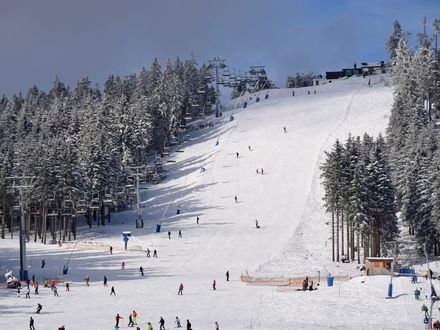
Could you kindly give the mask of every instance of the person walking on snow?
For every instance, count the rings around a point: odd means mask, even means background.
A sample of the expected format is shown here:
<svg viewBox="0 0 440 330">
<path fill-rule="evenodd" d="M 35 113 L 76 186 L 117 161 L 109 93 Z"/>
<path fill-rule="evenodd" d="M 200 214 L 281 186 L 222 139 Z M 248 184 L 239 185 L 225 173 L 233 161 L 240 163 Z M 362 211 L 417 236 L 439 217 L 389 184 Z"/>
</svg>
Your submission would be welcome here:
<svg viewBox="0 0 440 330">
<path fill-rule="evenodd" d="M 215 330 L 219 330 L 219 325 L 217 321 L 215 321 Z"/>
<path fill-rule="evenodd" d="M 133 327 L 134 325 L 132 317 L 132 314 L 129 314 L 129 320 L 128 327 Z"/>
<path fill-rule="evenodd" d="M 251 146 L 249 144 L 248 149 L 250 151 L 252 151 Z"/>
<path fill-rule="evenodd" d="M 46 263 L 44 258 L 43 260 L 42 258 L 41 264 L 41 268 L 44 268 Z"/>
<path fill-rule="evenodd" d="M 238 203 L 238 199 L 236 195 L 234 198 L 235 199 L 235 203 Z"/>
<path fill-rule="evenodd" d="M 125 262 L 122 262 L 121 266 L 121 270 L 125 270 Z"/>
<path fill-rule="evenodd" d="M 45 278 L 44 281 L 44 286 L 45 288 L 49 287 L 49 282 L 47 278 Z"/>
<path fill-rule="evenodd" d="M 239 156 L 239 153 L 237 151 L 236 153 L 236 158 L 240 157 Z"/>
<path fill-rule="evenodd" d="M 105 287 L 107 287 L 108 286 L 107 281 L 108 281 L 106 276 L 104 274 L 103 285 Z"/>
<path fill-rule="evenodd" d="M 199 216 L 197 216 L 196 221 L 197 224 L 199 224 Z"/>
<path fill-rule="evenodd" d="M 42 305 L 39 303 L 37 303 L 37 305 L 36 314 L 40 314 L 40 313 L 42 309 Z"/>
<path fill-rule="evenodd" d="M 140 266 L 139 270 L 141 274 L 141 276 L 144 276 L 144 270 L 142 266 Z"/>
<path fill-rule="evenodd" d="M 178 317 L 176 315 L 176 321 L 175 319 L 176 327 L 177 328 L 181 328 L 181 323 Z"/>
<path fill-rule="evenodd" d="M 124 318 L 120 316 L 119 313 L 118 313 L 115 318 L 116 321 L 115 328 L 119 328 L 119 323 L 120 319 L 122 319 Z"/>
<path fill-rule="evenodd" d="M 183 287 L 184 289 L 183 283 L 180 283 L 178 291 L 178 295 L 183 295 Z"/>
<path fill-rule="evenodd" d="M 17 294 L 17 295 L 15 296 L 20 297 L 20 293 L 21 291 L 20 287 L 17 287 L 17 292 L 16 290 Z"/>
<path fill-rule="evenodd" d="M 258 223 L 258 221 L 256 218 L 255 222 L 256 228 L 259 229 L 260 227 Z"/>
<path fill-rule="evenodd" d="M 160 326 L 160 330 L 165 330 L 165 322 L 163 318 L 164 317 L 161 317 L 159 322 Z"/>
<path fill-rule="evenodd" d="M 153 330 L 153 326 L 152 325 L 149 321 L 147 324 L 147 330 Z"/>
<path fill-rule="evenodd" d="M 261 168 L 261 174 L 264 175 L 264 170 L 265 169 Z"/>
<path fill-rule="evenodd" d="M 39 293 L 38 292 L 39 286 L 38 282 L 35 282 L 34 290 L 34 294 L 38 295 Z"/>
<path fill-rule="evenodd" d="M 168 238 L 171 239 L 171 232 L 169 229 L 168 234 Z"/>
<path fill-rule="evenodd" d="M 187 319 L 187 323 L 186 328 L 188 330 L 192 330 L 192 326 L 189 320 L 190 319 Z"/>
<path fill-rule="evenodd" d="M 54 294 L 54 296 L 59 297 L 58 292 L 58 290 L 56 286 L 55 286 L 53 290 Z"/>
<path fill-rule="evenodd" d="M 147 248 L 146 253 L 147 253 L 146 257 L 149 258 L 150 256 L 150 250 L 151 249 Z"/>
<path fill-rule="evenodd" d="M 181 230 L 179 230 L 178 237 L 181 238 L 182 238 L 182 234 Z"/>
<path fill-rule="evenodd" d="M 157 251 L 155 248 L 153 252 L 153 257 L 157 258 Z"/>
<path fill-rule="evenodd" d="M 214 279 L 212 284 L 213 290 L 216 290 L 216 280 Z"/>
<path fill-rule="evenodd" d="M 284 129 L 284 133 L 288 132 L 287 131 L 285 126 L 282 128 Z"/>
<path fill-rule="evenodd" d="M 227 271 L 226 274 L 226 281 L 229 281 L 229 271 Z"/>
<path fill-rule="evenodd" d="M 111 288 L 111 290 L 110 297 L 112 294 L 116 296 L 115 290 L 113 285 Z"/>
<path fill-rule="evenodd" d="M 110 252 L 110 254 L 113 254 L 113 248 L 111 245 L 109 248 Z"/>
<path fill-rule="evenodd" d="M 25 297 L 25 298 L 29 298 L 30 300 L 30 289 L 28 286 L 27 291 Z"/>
<path fill-rule="evenodd" d="M 35 330 L 34 324 L 34 320 L 31 316 L 30 318 L 29 325 L 30 330 Z"/>
<path fill-rule="evenodd" d="M 259 169 L 257 167 L 256 172 L 256 174 L 259 174 Z"/>
<path fill-rule="evenodd" d="M 134 310 L 133 309 L 131 316 L 132 314 L 132 320 L 134 325 L 137 325 L 137 312 Z"/>
<path fill-rule="evenodd" d="M 85 280 L 87 286 L 89 286 L 90 278 L 88 275 L 84 280 Z"/>
<path fill-rule="evenodd" d="M 70 285 L 67 281 L 66 286 L 66 291 L 69 291 L 70 293 Z"/>
</svg>

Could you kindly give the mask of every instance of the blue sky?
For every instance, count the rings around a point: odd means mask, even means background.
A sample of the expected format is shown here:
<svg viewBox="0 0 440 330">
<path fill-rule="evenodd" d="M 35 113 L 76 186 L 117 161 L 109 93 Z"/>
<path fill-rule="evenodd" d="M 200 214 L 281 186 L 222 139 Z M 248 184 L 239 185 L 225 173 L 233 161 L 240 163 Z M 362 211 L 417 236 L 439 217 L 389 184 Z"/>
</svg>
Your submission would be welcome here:
<svg viewBox="0 0 440 330">
<path fill-rule="evenodd" d="M 34 84 L 47 91 L 56 75 L 72 87 L 82 77 L 86 75 L 94 82 L 102 85 L 109 73 L 122 74 L 136 73 L 143 66 L 149 66 L 155 56 L 163 63 L 168 58 L 180 57 L 185 60 L 192 52 L 200 63 L 214 57 L 221 57 L 233 68 L 244 71 L 251 65 L 266 65 L 269 73 L 279 86 L 283 85 L 288 74 L 310 71 L 318 73 L 353 65 L 353 62 L 387 60 L 384 44 L 392 29 L 392 23 L 396 18 L 414 37 L 422 28 L 422 17 L 427 15 L 429 30 L 433 18 L 440 18 L 440 0 L 370 0 L 366 1 L 342 0 L 274 0 L 270 1 L 252 0 L 124 0 L 77 0 L 73 1 L 57 0 L 0 0 L 0 94 L 11 95 L 26 90 Z"/>
</svg>

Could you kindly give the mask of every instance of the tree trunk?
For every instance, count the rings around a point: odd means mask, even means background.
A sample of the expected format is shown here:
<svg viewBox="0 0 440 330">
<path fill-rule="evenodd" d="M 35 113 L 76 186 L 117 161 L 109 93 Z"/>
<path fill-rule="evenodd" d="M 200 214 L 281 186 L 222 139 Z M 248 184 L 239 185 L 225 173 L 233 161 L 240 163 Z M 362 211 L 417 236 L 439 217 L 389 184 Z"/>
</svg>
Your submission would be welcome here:
<svg viewBox="0 0 440 330">
<path fill-rule="evenodd" d="M 339 248 L 339 210 L 337 207 L 336 212 L 336 261 L 338 262 L 340 261 Z"/>
<path fill-rule="evenodd" d="M 332 261 L 335 262 L 335 229 L 334 212 L 332 209 Z"/>
<path fill-rule="evenodd" d="M 350 237 L 351 239 L 350 226 L 351 221 L 348 220 L 348 218 L 347 216 L 346 223 L 346 243 L 347 249 L 346 247 L 347 253 L 347 258 L 351 260 L 354 259 L 351 257 L 352 253 L 350 253 L 350 248 L 351 244 Z"/>
<path fill-rule="evenodd" d="M 357 232 L 356 238 L 357 236 L 357 256 L 358 264 L 360 264 L 360 248 L 361 250 L 360 243 L 360 237 L 359 230 L 355 231 Z"/>
<path fill-rule="evenodd" d="M 344 246 L 344 212 L 342 208 L 341 213 L 341 255 L 345 255 Z"/>
</svg>

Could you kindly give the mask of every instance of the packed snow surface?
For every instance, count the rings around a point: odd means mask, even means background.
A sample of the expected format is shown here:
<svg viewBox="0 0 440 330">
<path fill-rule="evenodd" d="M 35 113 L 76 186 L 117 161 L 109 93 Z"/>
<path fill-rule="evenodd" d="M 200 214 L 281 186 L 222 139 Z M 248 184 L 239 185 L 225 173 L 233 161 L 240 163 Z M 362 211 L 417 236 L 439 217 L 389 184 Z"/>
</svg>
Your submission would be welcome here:
<svg viewBox="0 0 440 330">
<path fill-rule="evenodd" d="M 30 242 L 27 246 L 29 273 L 34 274 L 41 285 L 44 278 L 61 277 L 63 265 L 69 261 L 69 271 L 63 280 L 70 283 L 71 291 L 66 293 L 64 284 L 59 284 L 59 297 L 54 297 L 50 289 L 41 287 L 39 296 L 32 294 L 30 299 L 16 296 L 15 290 L 0 289 L 0 329 L 28 329 L 29 316 L 34 317 L 36 330 L 55 329 L 64 324 L 67 329 L 113 329 L 116 312 L 122 315 L 121 328 L 127 328 L 129 313 L 136 309 L 139 327 L 144 330 L 148 321 L 158 330 L 160 316 L 164 317 L 167 329 L 174 328 L 175 317 L 179 316 L 184 327 L 188 318 L 195 330 L 215 329 L 214 321 L 218 321 L 221 329 L 239 330 L 246 329 L 424 329 L 420 310 L 422 302 L 413 299 L 414 287 L 407 278 L 394 278 L 394 299 L 385 299 L 390 278 L 357 276 L 327 289 L 325 279 L 327 273 L 340 276 L 361 274 L 353 264 L 332 264 L 329 220 L 323 208 L 319 166 L 336 139 L 345 140 L 349 134 L 355 135 L 384 133 L 392 102 L 392 90 L 384 84 L 387 76 L 373 76 L 371 88 L 367 84 L 368 79 L 353 78 L 315 87 L 296 89 L 294 98 L 290 89 L 270 90 L 267 100 L 261 92 L 260 102 L 256 103 L 256 95 L 247 95 L 248 107 L 225 112 L 221 120 L 213 127 L 192 132 L 190 138 L 172 158 L 176 162 L 165 165 L 167 179 L 142 193 L 144 229 L 135 229 L 135 209 L 113 214 L 111 223 L 90 230 L 85 226 L 79 229 L 78 244 L 65 244 L 61 247 Z M 240 275 L 246 273 L 258 277 L 300 277 L 321 275 L 322 280 L 318 290 L 311 292 L 296 291 L 292 288 L 248 285 L 240 280 Z M 18 236 L 13 239 L 0 240 L 0 272 L 12 269 L 18 274 Z M 128 251 L 124 251 L 121 233 L 126 230 L 132 230 Z M 146 248 L 158 251 L 158 258 L 146 258 Z M 37 303 L 44 305 L 40 315 L 34 314 Z M 184 283 L 183 295 L 177 296 L 179 283 Z M 83 280 L 90 275 L 91 284 L 88 288 Z M 155 232 L 157 223 L 162 225 L 160 234 Z M 47 263 L 45 268 L 39 268 L 43 257 Z M 104 274 L 108 279 L 108 287 L 103 286 Z M 217 290 L 213 290 L 211 282 L 216 279 Z M 109 296 L 112 285 L 117 296 Z M 145 269 L 145 276 L 140 275 L 139 266 Z M 226 281 L 225 272 L 230 272 L 230 282 Z M 417 285 L 427 291 L 427 283 Z M 115 247 L 111 256 L 108 245 Z M 120 269 L 124 261 L 126 270 Z M 255 219 L 261 228 L 256 228 Z"/>
</svg>

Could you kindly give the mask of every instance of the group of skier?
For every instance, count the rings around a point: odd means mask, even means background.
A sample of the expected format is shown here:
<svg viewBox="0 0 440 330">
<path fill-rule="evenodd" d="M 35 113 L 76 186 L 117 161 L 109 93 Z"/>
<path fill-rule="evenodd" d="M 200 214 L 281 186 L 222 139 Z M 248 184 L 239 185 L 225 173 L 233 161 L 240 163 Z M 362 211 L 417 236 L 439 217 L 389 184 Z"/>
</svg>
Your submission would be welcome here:
<svg viewBox="0 0 440 330">
<path fill-rule="evenodd" d="M 128 327 L 131 327 L 138 326 L 135 328 L 140 330 L 140 328 L 138 325 L 137 319 L 138 313 L 134 310 L 129 314 L 128 321 Z M 115 317 L 115 330 L 119 329 L 121 320 L 124 319 L 118 312 Z M 165 330 L 165 321 L 163 317 L 160 317 L 158 324 L 159 324 L 159 330 Z M 176 318 L 174 322 L 176 328 L 182 328 L 182 324 L 181 321 L 177 315 Z M 186 330 L 192 330 L 192 325 L 189 319 L 187 319 L 186 322 Z M 147 330 L 154 330 L 153 326 L 151 322 L 147 322 Z M 219 324 L 216 320 L 214 324 L 215 326 L 215 330 L 219 330 Z"/>
</svg>

